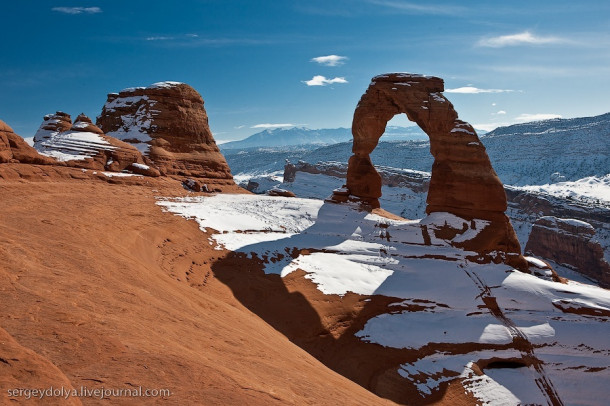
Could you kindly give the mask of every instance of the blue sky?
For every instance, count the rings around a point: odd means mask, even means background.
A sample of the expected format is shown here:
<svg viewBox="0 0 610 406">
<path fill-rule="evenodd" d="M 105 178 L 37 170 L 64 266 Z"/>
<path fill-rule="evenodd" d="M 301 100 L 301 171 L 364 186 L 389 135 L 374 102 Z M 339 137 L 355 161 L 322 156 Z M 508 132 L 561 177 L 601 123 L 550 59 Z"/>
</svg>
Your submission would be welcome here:
<svg viewBox="0 0 610 406">
<path fill-rule="evenodd" d="M 447 97 L 453 102 L 461 118 L 483 129 L 545 117 L 573 117 L 597 115 L 610 111 L 610 1 L 479 1 L 313 0 L 307 1 L 185 0 L 170 2 L 134 0 L 50 1 L 4 1 L 0 31 L 0 117 L 26 138 L 33 135 L 45 114 L 60 110 L 75 116 L 83 111 L 93 118 L 99 114 L 109 92 L 166 80 L 187 82 L 202 94 L 216 140 L 241 139 L 269 125 L 302 125 L 312 128 L 349 127 L 356 104 L 374 75 L 401 70 L 444 77 Z M 395 122 L 406 125 L 406 118 Z"/>
</svg>

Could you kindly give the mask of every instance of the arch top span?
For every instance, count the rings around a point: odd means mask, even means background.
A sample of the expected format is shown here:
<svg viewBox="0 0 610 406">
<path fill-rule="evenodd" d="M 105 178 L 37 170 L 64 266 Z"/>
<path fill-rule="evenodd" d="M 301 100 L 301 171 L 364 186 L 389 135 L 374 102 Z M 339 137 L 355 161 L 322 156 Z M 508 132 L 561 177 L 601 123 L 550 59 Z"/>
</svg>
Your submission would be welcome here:
<svg viewBox="0 0 610 406">
<path fill-rule="evenodd" d="M 434 158 L 427 202 L 426 213 L 447 212 L 465 219 L 484 219 L 495 225 L 496 235 L 485 244 L 489 250 L 499 250 L 521 256 L 519 244 L 513 229 L 505 214 L 507 203 L 503 185 L 493 169 L 485 148 L 471 125 L 459 119 L 452 103 L 443 95 L 445 81 L 438 77 L 407 73 L 389 73 L 374 77 L 355 109 L 352 126 L 353 141 L 352 156 L 349 160 L 346 186 L 351 197 L 378 207 L 378 199 L 381 195 L 381 178 L 373 166 L 370 156 L 384 132 L 388 121 L 397 114 L 404 114 L 427 134 L 430 140 L 430 151 Z"/>
</svg>

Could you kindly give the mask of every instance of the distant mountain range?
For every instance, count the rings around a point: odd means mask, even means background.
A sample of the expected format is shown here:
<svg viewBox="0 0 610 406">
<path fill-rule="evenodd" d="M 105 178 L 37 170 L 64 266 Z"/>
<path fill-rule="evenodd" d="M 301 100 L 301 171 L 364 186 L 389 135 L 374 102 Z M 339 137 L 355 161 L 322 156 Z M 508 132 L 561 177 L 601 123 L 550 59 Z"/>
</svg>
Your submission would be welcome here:
<svg viewBox="0 0 610 406">
<path fill-rule="evenodd" d="M 283 128 L 267 129 L 252 135 L 245 139 L 237 141 L 228 142 L 220 145 L 220 149 L 238 149 L 258 147 L 279 147 L 306 144 L 323 145 L 333 144 L 347 141 L 351 139 L 351 134 L 350 130 L 346 128 L 326 129 L 320 129 L 314 130 L 303 127 L 293 127 L 289 128 Z"/>
<path fill-rule="evenodd" d="M 610 173 L 610 112 L 601 116 L 569 119 L 556 119 L 515 125 L 499 128 L 481 137 L 495 169 L 503 183 L 513 185 L 538 185 L 563 181 L 574 181 L 590 176 L 603 176 Z M 326 146 L 312 145 L 253 148 L 245 150 L 222 148 L 234 175 L 239 175 L 268 173 L 283 170 L 286 158 L 294 162 L 301 160 L 311 163 L 332 161 L 346 162 L 351 154 L 351 136 L 348 141 Z M 429 151 L 429 142 L 420 140 L 392 141 L 392 137 L 384 135 L 371 157 L 374 164 L 429 172 L 432 166 L 433 158 Z"/>
<path fill-rule="evenodd" d="M 242 140 L 229 142 L 219 145 L 222 150 L 233 149 L 241 149 L 261 147 L 281 147 L 301 145 L 316 145 L 320 146 L 329 145 L 350 141 L 352 138 L 351 128 L 319 129 L 310 129 L 303 127 L 285 128 L 267 129 L 252 135 L 247 138 Z M 383 136 L 382 141 L 392 141 L 427 140 L 428 136 L 417 126 L 402 127 L 400 126 L 387 126 L 386 131 Z M 485 131 L 477 130 L 480 135 L 485 133 Z"/>
</svg>

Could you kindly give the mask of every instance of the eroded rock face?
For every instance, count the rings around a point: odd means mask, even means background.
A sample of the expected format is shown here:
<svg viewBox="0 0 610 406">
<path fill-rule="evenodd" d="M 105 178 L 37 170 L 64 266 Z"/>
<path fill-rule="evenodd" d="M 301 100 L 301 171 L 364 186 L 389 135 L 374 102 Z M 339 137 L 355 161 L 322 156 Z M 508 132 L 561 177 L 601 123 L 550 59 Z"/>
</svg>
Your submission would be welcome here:
<svg viewBox="0 0 610 406">
<path fill-rule="evenodd" d="M 218 182 L 233 183 L 229 167 L 224 157 L 219 151 L 209 127 L 202 97 L 190 85 L 174 82 L 160 82 L 147 87 L 128 88 L 118 93 L 110 93 L 96 124 L 107 134 L 132 144 L 149 157 L 164 174 L 210 179 Z"/>
<path fill-rule="evenodd" d="M 93 124 L 91 119 L 83 113 L 79 114 L 74 123 L 69 130 L 76 131 L 85 132 L 89 132 L 97 134 L 103 134 L 102 130 L 94 124 Z"/>
<path fill-rule="evenodd" d="M 43 117 L 43 122 L 34 136 L 34 146 L 38 149 L 41 143 L 49 139 L 53 136 L 58 134 L 58 133 L 70 130 L 72 126 L 71 116 L 69 114 L 59 111 L 54 114 L 48 114 Z"/>
<path fill-rule="evenodd" d="M 544 216 L 535 222 L 525 248 L 525 252 L 534 255 L 549 259 L 560 264 L 567 265 L 576 269 L 581 273 L 598 281 L 602 287 L 610 288 L 610 265 L 604 258 L 604 251 L 598 242 L 594 240 L 595 232 L 594 228 L 586 222 L 572 219 L 563 219 L 551 216 Z"/>
<path fill-rule="evenodd" d="M 26 143 L 24 139 L 15 133 L 11 127 L 1 120 L 0 121 L 0 163 L 15 163 L 38 164 L 52 164 L 53 160 L 40 155 L 36 150 Z"/>
<path fill-rule="evenodd" d="M 521 254 L 519 243 L 510 222 L 504 213 L 507 207 L 506 196 L 501 182 L 493 169 L 485 149 L 471 125 L 458 119 L 458 115 L 453 106 L 443 95 L 444 83 L 441 78 L 404 73 L 392 73 L 374 77 L 366 92 L 362 97 L 355 111 L 352 126 L 354 155 L 349 160 L 346 186 L 350 194 L 376 207 L 381 193 L 382 179 L 372 164 L 370 156 L 384 132 L 387 122 L 397 114 L 405 113 L 410 120 L 418 124 L 430 137 L 430 151 L 434 158 L 427 200 L 426 213 L 447 212 L 466 220 L 483 219 L 490 223 L 471 240 L 455 242 L 457 246 L 476 251 L 486 260 L 503 261 L 522 268 L 528 268 Z"/>
<path fill-rule="evenodd" d="M 118 172 L 124 170 L 128 170 L 135 173 L 150 176 L 159 176 L 159 171 L 151 166 L 134 146 L 107 135 L 84 114 L 80 114 L 73 124 L 69 114 L 58 112 L 54 114 L 46 115 L 34 139 L 34 146 L 41 154 L 53 159 L 54 163 L 73 167 L 97 170 L 102 170 Z"/>
</svg>

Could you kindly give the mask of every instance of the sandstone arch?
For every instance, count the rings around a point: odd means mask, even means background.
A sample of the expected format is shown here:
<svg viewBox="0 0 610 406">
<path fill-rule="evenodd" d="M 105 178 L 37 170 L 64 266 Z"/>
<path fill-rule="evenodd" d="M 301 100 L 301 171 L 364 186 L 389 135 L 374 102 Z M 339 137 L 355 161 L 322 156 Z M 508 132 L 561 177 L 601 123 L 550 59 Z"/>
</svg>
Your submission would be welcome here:
<svg viewBox="0 0 610 406">
<path fill-rule="evenodd" d="M 467 220 L 484 219 L 490 224 L 472 240 L 457 242 L 453 245 L 476 251 L 487 260 L 509 262 L 521 268 L 526 268 L 515 233 L 506 215 L 507 201 L 503 186 L 493 169 L 485 149 L 471 125 L 458 119 L 458 115 L 450 101 L 443 96 L 444 84 L 442 78 L 403 73 L 391 73 L 374 77 L 355 110 L 352 127 L 353 139 L 353 155 L 349 161 L 346 186 L 351 196 L 377 207 L 381 193 L 381 178 L 373 166 L 370 156 L 384 132 L 387 122 L 397 114 L 404 113 L 412 121 L 418 124 L 430 137 L 430 151 L 434 158 L 431 181 L 427 198 L 426 213 L 448 212 Z M 445 240 L 450 239 L 452 232 L 443 231 Z"/>
</svg>

